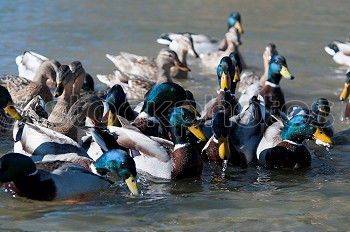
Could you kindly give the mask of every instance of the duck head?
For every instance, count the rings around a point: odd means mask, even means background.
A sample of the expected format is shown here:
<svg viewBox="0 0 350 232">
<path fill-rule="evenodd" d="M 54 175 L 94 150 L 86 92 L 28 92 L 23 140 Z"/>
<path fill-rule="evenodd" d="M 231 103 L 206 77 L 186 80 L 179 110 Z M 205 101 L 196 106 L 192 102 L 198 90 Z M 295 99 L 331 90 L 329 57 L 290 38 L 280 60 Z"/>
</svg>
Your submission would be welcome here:
<svg viewBox="0 0 350 232">
<path fill-rule="evenodd" d="M 32 159 L 29 157 L 22 154 L 16 153 L 8 153 L 0 158 L 0 183 L 9 182 L 19 180 L 28 176 L 32 176 L 36 174 L 37 172 L 36 166 Z"/>
<path fill-rule="evenodd" d="M 235 52 L 232 52 L 229 56 L 231 60 L 234 67 L 238 69 L 238 74 L 241 74 L 242 70 L 242 65 L 240 57 L 237 51 L 233 51 Z"/>
<path fill-rule="evenodd" d="M 346 73 L 346 75 L 344 87 L 342 92 L 340 96 L 340 100 L 343 101 L 344 101 L 349 97 L 350 91 L 350 68 L 349 68 Z"/>
<path fill-rule="evenodd" d="M 241 16 L 239 12 L 234 11 L 232 12 L 231 13 L 227 19 L 228 26 L 228 30 L 229 29 L 233 27 L 235 27 L 238 31 L 238 32 L 243 34 L 244 32 L 241 22 Z"/>
<path fill-rule="evenodd" d="M 312 111 L 313 116 L 316 118 L 316 121 L 319 126 L 323 126 L 325 124 L 330 113 L 330 107 L 329 102 L 327 99 L 323 98 L 318 98 L 314 104 L 313 104 L 311 109 Z"/>
<path fill-rule="evenodd" d="M 113 149 L 106 152 L 99 158 L 94 162 L 94 166 L 99 174 L 104 175 L 110 172 L 115 174 L 121 178 L 127 185 L 130 191 L 134 195 L 140 195 L 137 184 L 136 180 L 137 176 L 136 167 L 135 163 L 132 157 L 126 152 L 122 150 L 117 149 Z"/>
<path fill-rule="evenodd" d="M 306 139 L 310 139 L 319 140 L 324 143 L 327 144 L 331 145 L 333 142 L 331 138 L 327 135 L 325 133 L 322 128 L 312 125 L 312 118 L 308 115 L 296 115 L 288 121 L 286 125 L 284 127 L 281 134 L 283 140 L 287 140 L 295 142 L 300 144 Z"/>
<path fill-rule="evenodd" d="M 86 73 L 83 84 L 82 88 L 83 90 L 88 92 L 93 91 L 94 91 L 94 81 L 92 76 L 88 73 Z"/>
<path fill-rule="evenodd" d="M 54 96 L 57 97 L 61 96 L 66 88 L 72 88 L 75 80 L 74 74 L 71 71 L 68 65 L 61 65 L 58 69 L 57 75 L 56 78 L 56 88 L 54 92 Z"/>
<path fill-rule="evenodd" d="M 81 62 L 79 61 L 74 61 L 70 63 L 69 67 L 71 71 L 74 75 L 75 81 L 79 76 L 84 75 L 85 75 L 85 69 L 83 67 Z"/>
<path fill-rule="evenodd" d="M 268 73 L 268 81 L 274 84 L 278 85 L 282 77 L 292 80 L 294 79 L 294 76 L 291 75 L 288 69 L 287 63 L 285 57 L 284 57 L 280 55 L 276 55 L 272 57 L 270 61 Z"/>
<path fill-rule="evenodd" d="M 218 142 L 219 148 L 219 157 L 223 160 L 227 160 L 230 158 L 231 154 L 229 144 L 229 132 L 230 124 L 228 115 L 223 111 L 218 111 L 214 116 L 212 120 L 212 129 L 214 137 Z"/>
<path fill-rule="evenodd" d="M 104 112 L 103 114 L 104 116 L 108 114 L 108 126 L 120 126 L 119 121 L 118 123 L 117 115 L 119 111 L 123 106 L 123 105 L 127 103 L 126 94 L 123 89 L 120 85 L 116 84 L 109 90 L 105 98 L 105 101 L 103 102 L 104 106 Z"/>
<path fill-rule="evenodd" d="M 176 53 L 176 52 L 173 51 L 168 49 L 162 49 L 158 55 L 156 59 L 157 66 L 165 70 L 169 71 L 171 67 L 177 67 L 179 70 L 184 71 L 190 71 L 190 69 L 186 66 L 181 63 Z"/>
<path fill-rule="evenodd" d="M 233 95 L 235 92 L 235 88 L 237 84 L 240 80 L 238 68 L 238 64 L 234 63 L 233 65 L 231 58 L 226 56 L 221 59 L 219 64 L 217 68 L 217 73 L 220 89 L 226 91 L 226 90 L 230 90 Z"/>
<path fill-rule="evenodd" d="M 14 105 L 12 98 L 10 94 L 6 88 L 2 86 L 0 86 L 0 108 L 2 109 L 8 114 L 15 120 L 22 120 L 23 118 L 18 112 L 15 108 Z"/>
<path fill-rule="evenodd" d="M 195 112 L 191 109 L 185 106 L 180 106 L 182 107 L 178 107 L 174 108 L 170 114 L 170 120 L 169 118 L 170 123 L 172 136 L 174 143 L 175 144 L 184 144 L 186 141 L 186 130 L 190 131 L 193 134 L 199 139 L 203 141 L 206 141 L 206 137 L 200 128 L 196 119 L 196 112 Z"/>
<path fill-rule="evenodd" d="M 183 105 L 188 103 L 187 98 L 187 94 L 184 88 L 179 85 L 175 83 L 168 82 L 166 83 L 158 84 L 152 87 L 147 93 L 145 97 L 144 104 L 142 110 L 151 116 L 162 117 L 169 114 L 169 109 L 174 107 Z"/>
</svg>

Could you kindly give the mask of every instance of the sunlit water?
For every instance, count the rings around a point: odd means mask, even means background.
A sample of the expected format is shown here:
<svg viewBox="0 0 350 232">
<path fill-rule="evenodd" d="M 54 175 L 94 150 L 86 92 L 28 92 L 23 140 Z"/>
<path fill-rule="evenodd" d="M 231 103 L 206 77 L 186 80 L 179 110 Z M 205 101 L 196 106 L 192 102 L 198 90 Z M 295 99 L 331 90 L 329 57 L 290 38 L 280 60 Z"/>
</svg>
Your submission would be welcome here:
<svg viewBox="0 0 350 232">
<path fill-rule="evenodd" d="M 334 39 L 344 39 L 349 33 L 349 0 L 328 1 L 324 0 L 302 1 L 209 1 L 192 0 L 134 1 L 5 1 L 0 1 L 0 74 L 14 74 L 18 72 L 14 60 L 16 56 L 26 50 L 32 50 L 65 63 L 80 59 L 90 74 L 112 73 L 113 66 L 103 54 L 125 51 L 154 57 L 162 47 L 154 42 L 157 36 L 166 31 L 188 31 L 204 33 L 221 38 L 226 28 L 225 18 L 233 9 L 241 12 L 246 33 L 242 37 L 243 44 L 241 51 L 250 67 L 262 67 L 261 54 L 267 42 L 275 42 L 281 54 L 286 56 L 290 70 L 296 77 L 294 81 L 282 80 L 282 84 L 287 100 L 300 100 L 310 104 L 318 97 L 324 96 L 333 102 L 332 111 L 336 130 L 347 128 L 349 124 L 340 121 L 344 106 L 337 100 L 344 81 L 344 69 L 339 69 L 323 50 L 323 46 Z M 312 167 L 308 170 L 298 171 L 274 171 L 253 167 L 247 169 L 229 168 L 223 179 L 220 167 L 213 169 L 207 165 L 201 178 L 178 181 L 170 183 L 156 183 L 140 178 L 140 183 L 144 196 L 137 198 L 130 198 L 124 186 L 117 186 L 109 191 L 89 196 L 78 203 L 61 202 L 38 202 L 15 198 L 4 192 L 0 192 L 0 228 L 5 229 L 44 230 L 185 230 L 282 230 L 347 230 L 350 225 L 349 218 L 350 208 L 349 193 L 350 189 L 349 150 L 334 150 L 330 152 L 320 149 L 314 154 Z M 217 83 L 215 75 L 203 75 L 199 67 L 193 64 L 191 78 L 180 83 L 194 92 L 198 101 L 203 102 L 205 94 L 215 94 Z M 12 146 L 10 134 L 3 138 L 0 148 L 3 153 L 10 151 Z M 98 84 L 99 90 L 104 88 L 103 84 Z"/>
</svg>

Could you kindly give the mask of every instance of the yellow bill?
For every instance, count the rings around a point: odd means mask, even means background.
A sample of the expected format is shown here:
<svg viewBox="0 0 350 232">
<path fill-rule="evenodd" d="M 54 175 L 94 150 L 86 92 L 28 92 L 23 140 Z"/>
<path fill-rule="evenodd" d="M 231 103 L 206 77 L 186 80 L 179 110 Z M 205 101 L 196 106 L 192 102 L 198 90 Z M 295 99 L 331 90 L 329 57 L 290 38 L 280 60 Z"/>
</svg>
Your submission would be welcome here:
<svg viewBox="0 0 350 232">
<path fill-rule="evenodd" d="M 235 68 L 235 73 L 233 82 L 239 82 L 240 81 L 240 77 L 238 67 L 237 65 Z"/>
<path fill-rule="evenodd" d="M 189 67 L 186 66 L 179 62 L 175 62 L 175 68 L 176 66 L 179 70 L 184 71 L 191 71 Z"/>
<path fill-rule="evenodd" d="M 325 133 L 322 128 L 317 128 L 316 132 L 313 135 L 313 139 L 318 140 L 320 140 L 322 142 L 330 145 L 334 143 L 333 142 L 331 138 L 327 135 Z"/>
<path fill-rule="evenodd" d="M 237 21 L 234 26 L 238 31 L 239 33 L 243 34 L 244 32 L 243 28 L 240 22 L 238 21 Z"/>
<path fill-rule="evenodd" d="M 221 90 L 229 90 L 231 87 L 231 78 L 229 74 L 225 74 L 224 71 L 221 76 L 220 85 Z"/>
<path fill-rule="evenodd" d="M 108 114 L 108 118 L 107 123 L 108 126 L 112 126 L 121 127 L 121 125 L 118 118 L 116 114 L 115 114 L 110 111 Z"/>
<path fill-rule="evenodd" d="M 62 82 L 60 80 L 58 83 L 57 81 L 57 86 L 54 93 L 54 97 L 58 97 L 62 95 L 64 90 L 64 86 Z"/>
<path fill-rule="evenodd" d="M 4 111 L 10 115 L 14 120 L 22 120 L 23 118 L 18 112 L 12 104 L 8 104 L 4 109 Z"/>
<path fill-rule="evenodd" d="M 205 135 L 202 130 L 198 127 L 198 125 L 193 124 L 192 126 L 187 129 L 199 139 L 202 141 L 206 141 L 207 139 Z"/>
<path fill-rule="evenodd" d="M 219 140 L 219 155 L 222 160 L 228 160 L 230 158 L 231 154 L 230 150 L 229 145 L 228 137 L 220 137 Z"/>
<path fill-rule="evenodd" d="M 346 83 L 345 82 L 344 88 L 340 96 L 340 100 L 343 101 L 347 99 L 350 94 L 350 84 Z"/>
<path fill-rule="evenodd" d="M 140 192 L 139 192 L 136 180 L 137 179 L 133 176 L 131 176 L 125 180 L 126 183 L 131 193 L 136 196 L 140 194 Z"/>
<path fill-rule="evenodd" d="M 293 79 L 293 77 L 290 73 L 287 67 L 286 66 L 282 66 L 282 68 L 280 72 L 280 73 L 284 78 L 289 79 Z"/>
</svg>

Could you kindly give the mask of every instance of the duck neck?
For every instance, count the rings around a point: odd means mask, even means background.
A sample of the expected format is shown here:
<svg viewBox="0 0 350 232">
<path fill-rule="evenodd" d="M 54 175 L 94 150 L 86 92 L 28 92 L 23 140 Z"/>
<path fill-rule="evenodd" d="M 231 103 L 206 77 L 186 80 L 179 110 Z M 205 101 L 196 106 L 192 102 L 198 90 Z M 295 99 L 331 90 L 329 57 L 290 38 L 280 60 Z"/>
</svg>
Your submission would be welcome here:
<svg viewBox="0 0 350 232">
<path fill-rule="evenodd" d="M 182 144 L 186 144 L 187 143 L 186 136 L 186 128 L 182 127 L 171 127 L 170 131 L 172 139 L 173 142 L 175 146 L 178 145 Z"/>
<path fill-rule="evenodd" d="M 279 85 L 281 78 L 281 74 L 273 72 L 270 69 L 268 72 L 268 77 L 267 81 L 278 87 L 279 87 Z"/>
<path fill-rule="evenodd" d="M 164 67 L 160 67 L 158 71 L 157 84 L 159 84 L 169 82 L 173 82 L 171 77 L 170 74 L 170 68 L 166 66 L 162 66 Z"/>
<path fill-rule="evenodd" d="M 49 61 L 45 61 L 40 65 L 39 69 L 36 73 L 33 79 L 33 83 L 34 82 L 38 83 L 42 85 L 46 85 L 46 81 L 50 78 L 51 78 L 54 80 L 56 76 L 56 73 L 54 68 L 51 62 Z"/>
<path fill-rule="evenodd" d="M 73 89 L 73 94 L 76 96 L 80 96 L 80 92 L 82 87 L 84 83 L 85 75 L 86 75 L 85 70 L 76 78 Z"/>
<path fill-rule="evenodd" d="M 226 44 L 228 44 L 226 49 L 225 52 L 229 52 L 229 53 L 238 51 L 238 47 L 234 42 L 230 42 L 230 41 Z"/>
</svg>

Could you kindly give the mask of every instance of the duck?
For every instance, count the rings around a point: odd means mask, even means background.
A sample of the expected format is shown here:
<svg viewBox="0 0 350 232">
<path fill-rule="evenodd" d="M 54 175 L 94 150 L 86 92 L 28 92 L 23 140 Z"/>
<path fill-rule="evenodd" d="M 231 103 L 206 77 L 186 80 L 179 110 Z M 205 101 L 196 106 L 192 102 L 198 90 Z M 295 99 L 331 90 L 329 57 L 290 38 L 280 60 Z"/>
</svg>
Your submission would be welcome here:
<svg viewBox="0 0 350 232">
<path fill-rule="evenodd" d="M 86 73 L 82 87 L 82 90 L 86 92 L 94 92 L 95 90 L 95 85 L 93 77 L 88 73 Z"/>
<path fill-rule="evenodd" d="M 297 106 L 291 107 L 291 111 L 288 113 L 287 117 L 289 120 L 293 117 L 297 115 L 311 115 L 313 120 L 313 124 L 318 126 L 323 129 L 323 130 L 326 134 L 327 135 L 332 138 L 334 134 L 334 129 L 332 125 L 332 122 L 327 118 L 330 114 L 330 104 L 328 100 L 325 98 L 321 97 L 317 99 L 316 100 L 315 102 L 311 107 L 307 106 Z M 322 143 L 320 140 L 316 140 L 316 144 L 320 144 Z"/>
<path fill-rule="evenodd" d="M 142 76 L 154 77 L 157 75 L 159 67 L 159 58 L 151 58 L 143 56 L 140 56 L 124 52 L 121 52 L 120 55 L 114 55 L 106 54 L 106 57 L 113 62 L 119 72 L 120 71 L 126 73 Z M 169 45 L 169 49 L 175 52 L 178 56 L 179 60 L 183 65 L 187 66 L 187 55 L 189 54 L 197 59 L 199 56 L 196 52 L 193 46 L 193 42 L 192 38 L 190 34 L 184 34 L 173 40 Z M 182 70 L 175 66 L 171 68 L 170 77 L 184 79 L 188 77 L 188 70 Z"/>
<path fill-rule="evenodd" d="M 217 67 L 217 74 L 219 86 L 218 96 L 214 99 L 210 101 L 206 104 L 202 113 L 200 114 L 202 115 L 201 119 L 205 121 L 210 120 L 217 111 L 222 110 L 226 111 L 229 116 L 230 117 L 239 113 L 240 111 L 240 107 L 237 100 L 235 96 L 235 92 L 236 86 L 240 79 L 239 74 L 239 68 L 237 63 L 233 63 L 230 57 L 226 56 L 221 59 L 219 64 Z"/>
<path fill-rule="evenodd" d="M 244 167 L 256 160 L 255 158 L 256 150 L 266 128 L 265 117 L 266 114 L 263 97 L 257 95 L 252 97 L 249 106 L 245 108 L 237 115 L 231 117 L 224 111 L 217 111 L 213 118 L 211 125 L 213 134 L 204 147 L 202 151 L 202 156 L 203 156 L 210 161 L 216 163 L 222 163 L 227 160 L 231 164 Z"/>
<path fill-rule="evenodd" d="M 170 75 L 172 67 L 176 67 L 183 71 L 191 71 L 188 67 L 183 65 L 179 60 L 177 55 L 175 52 L 168 49 L 162 49 L 159 53 L 156 60 L 158 72 L 155 76 L 151 75 L 151 76 L 144 75 L 140 76 L 126 73 L 116 70 L 113 75 L 97 75 L 97 78 L 103 83 L 110 87 L 114 86 L 116 84 L 120 84 L 124 89 L 127 94 L 127 98 L 130 100 L 138 100 L 143 99 L 145 95 L 151 87 L 157 84 L 168 82 L 173 82 L 171 75 Z M 157 78 L 156 81 L 152 78 Z"/>
<path fill-rule="evenodd" d="M 7 88 L 11 95 L 13 100 L 17 107 L 24 108 L 28 103 L 31 100 L 37 95 L 40 95 L 45 102 L 45 104 L 53 100 L 53 97 L 48 86 L 47 87 L 46 81 L 54 76 L 56 76 L 56 72 L 52 65 L 52 63 L 48 61 L 44 61 L 40 66 L 35 75 L 33 82 L 25 78 L 13 75 L 8 75 L 0 77 L 0 85 L 1 85 Z M 51 80 L 54 82 L 55 84 L 55 80 Z"/>
<path fill-rule="evenodd" d="M 193 144 L 188 142 L 186 131 L 190 131 L 201 140 L 206 140 L 206 138 L 202 131 L 197 127 L 196 114 L 193 110 L 185 106 L 180 106 L 172 109 L 169 118 L 169 131 L 171 135 L 171 141 L 161 138 L 152 136 L 148 136 L 137 130 L 125 127 L 107 126 L 108 130 L 113 134 L 119 144 L 132 150 L 132 155 L 136 165 L 136 169 L 141 173 L 146 173 L 152 177 L 170 180 L 194 177 L 198 177 L 202 173 L 203 165 L 199 152 Z"/>
<path fill-rule="evenodd" d="M 276 55 L 272 57 L 270 62 L 267 81 L 265 82 L 265 86 L 259 91 L 259 95 L 260 95 L 264 98 L 265 104 L 266 109 L 270 111 L 270 113 L 278 115 L 280 111 L 285 112 L 285 102 L 284 95 L 279 84 L 282 77 L 293 81 L 294 77 L 290 73 L 288 69 L 287 63 L 285 57 L 280 55 Z"/>
<path fill-rule="evenodd" d="M 240 34 L 239 34 L 237 29 L 233 27 L 229 29 L 229 30 L 225 35 L 225 37 L 228 45 L 225 51 L 219 51 L 203 54 L 200 55 L 201 63 L 202 66 L 206 69 L 210 70 L 214 70 L 222 57 L 227 56 L 231 53 L 235 51 L 239 54 L 238 48 L 242 43 L 241 44 Z M 240 57 L 242 64 L 245 63 L 242 57 Z"/>
<path fill-rule="evenodd" d="M 333 42 L 329 44 L 324 48 L 327 53 L 331 56 L 332 56 L 333 61 L 338 64 L 344 66 L 350 66 L 350 42 L 333 41 Z"/>
<path fill-rule="evenodd" d="M 332 139 L 324 133 L 322 129 L 311 124 L 309 115 L 297 115 L 287 121 L 280 120 L 274 123 L 280 123 L 279 128 L 271 126 L 265 131 L 264 138 L 260 143 L 257 152 L 257 159 L 262 166 L 275 169 L 282 169 L 286 168 L 291 169 L 297 169 L 311 167 L 311 156 L 310 152 L 303 141 L 307 139 L 318 139 L 325 144 L 329 145 L 333 143 Z M 276 133 L 270 133 L 270 128 L 274 129 Z M 271 143 L 266 143 L 269 139 Z"/>
<path fill-rule="evenodd" d="M 31 81 L 34 81 L 34 78 L 42 63 L 46 62 L 51 64 L 51 68 L 54 70 L 48 73 L 53 76 L 49 77 L 46 84 L 51 88 L 55 88 L 55 83 L 52 81 L 56 79 L 56 74 L 58 69 L 61 64 L 56 60 L 51 60 L 44 56 L 34 52 L 35 51 L 25 51 L 23 54 L 16 57 L 16 63 L 18 67 L 18 75 L 19 77 L 23 77 Z"/>
<path fill-rule="evenodd" d="M 132 123 L 132 125 L 139 129 L 143 133 L 146 135 L 151 136 L 167 138 L 167 132 L 165 127 L 169 124 L 167 119 L 170 109 L 176 106 L 186 105 L 190 106 L 191 104 L 187 98 L 188 94 L 185 89 L 181 86 L 175 83 L 169 82 L 166 83 L 158 84 L 151 88 L 146 95 L 143 102 L 143 106 L 141 111 Z"/>
<path fill-rule="evenodd" d="M 108 189 L 113 182 L 103 177 L 92 172 L 90 169 L 73 162 L 57 160 L 35 162 L 29 157 L 19 153 L 8 153 L 0 158 L 1 167 L 0 170 L 0 181 L 11 194 L 34 200 L 45 201 L 50 201 L 59 199 L 72 197 L 75 195 L 87 193 L 97 193 L 104 189 Z M 130 156 L 123 151 L 117 150 L 113 150 L 108 152 L 97 161 L 93 165 L 96 170 L 104 173 L 109 172 L 116 173 L 126 181 L 131 191 L 137 193 L 137 186 L 134 177 L 136 174 L 135 164 Z"/>
<path fill-rule="evenodd" d="M 237 91 L 241 94 L 239 100 L 240 106 L 244 107 L 249 104 L 250 98 L 257 94 L 258 94 L 261 89 L 265 86 L 265 82 L 267 81 L 268 77 L 268 73 L 271 57 L 275 56 L 273 55 L 278 55 L 278 52 L 276 48 L 276 44 L 270 43 L 265 47 L 265 49 L 263 53 L 263 65 L 264 71 L 262 75 L 258 74 L 254 71 L 246 70 L 242 73 L 241 74 L 241 80 L 238 87 Z M 235 60 L 237 59 L 236 57 Z"/>
<path fill-rule="evenodd" d="M 187 33 L 189 32 L 181 33 L 175 33 L 169 32 L 171 33 L 164 33 L 156 40 L 160 44 L 169 45 L 172 41 L 180 37 L 185 34 L 190 34 L 193 39 L 193 44 L 195 51 L 199 54 L 204 54 L 218 51 L 219 50 L 226 50 L 228 44 L 225 37 L 220 43 L 217 39 L 203 34 Z M 241 22 L 241 16 L 239 12 L 233 10 L 227 18 L 228 30 L 233 27 L 237 29 L 239 33 L 244 33 L 244 31 Z"/>
<path fill-rule="evenodd" d="M 350 93 L 350 68 L 348 68 L 345 75 L 346 76 L 345 81 L 344 87 L 342 92 L 340 96 L 340 100 L 343 101 L 344 101 L 349 97 Z M 344 115 L 345 119 L 349 119 L 350 117 L 350 100 L 346 105 L 345 111 Z"/>
</svg>

